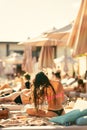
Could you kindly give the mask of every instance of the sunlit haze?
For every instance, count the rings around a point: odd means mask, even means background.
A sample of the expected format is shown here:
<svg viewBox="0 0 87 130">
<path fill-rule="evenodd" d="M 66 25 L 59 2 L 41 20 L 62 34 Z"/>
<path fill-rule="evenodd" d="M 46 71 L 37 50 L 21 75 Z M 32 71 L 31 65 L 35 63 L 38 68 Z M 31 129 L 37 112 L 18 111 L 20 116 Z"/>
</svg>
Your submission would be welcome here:
<svg viewBox="0 0 87 130">
<path fill-rule="evenodd" d="M 62 27 L 68 24 L 74 20 L 77 14 L 81 1 L 82 0 L 0 0 L 0 41 L 22 41 L 26 40 L 29 37 L 34 37 L 39 35 L 44 32 L 53 28 L 53 27 L 58 28 Z"/>
</svg>

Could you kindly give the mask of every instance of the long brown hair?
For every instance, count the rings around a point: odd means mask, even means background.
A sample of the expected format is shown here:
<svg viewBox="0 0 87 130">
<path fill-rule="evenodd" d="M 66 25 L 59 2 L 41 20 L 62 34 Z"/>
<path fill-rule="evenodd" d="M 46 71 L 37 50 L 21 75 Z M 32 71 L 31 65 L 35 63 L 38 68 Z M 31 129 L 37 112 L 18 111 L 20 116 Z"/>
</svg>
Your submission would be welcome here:
<svg viewBox="0 0 87 130">
<path fill-rule="evenodd" d="M 34 100 L 35 108 L 38 109 L 39 108 L 39 104 L 38 100 L 41 98 L 44 99 L 44 93 L 45 95 L 44 91 L 45 87 L 46 89 L 50 86 L 51 87 L 55 95 L 56 93 L 48 78 L 44 73 L 45 72 L 39 72 L 38 74 L 37 72 L 34 82 Z"/>
</svg>

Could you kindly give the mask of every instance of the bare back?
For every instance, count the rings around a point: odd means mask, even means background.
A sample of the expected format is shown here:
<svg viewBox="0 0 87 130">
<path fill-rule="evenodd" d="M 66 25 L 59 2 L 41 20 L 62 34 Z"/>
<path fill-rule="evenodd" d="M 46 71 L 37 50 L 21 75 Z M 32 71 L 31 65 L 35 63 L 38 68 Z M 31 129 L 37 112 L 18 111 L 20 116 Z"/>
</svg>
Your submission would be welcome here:
<svg viewBox="0 0 87 130">
<path fill-rule="evenodd" d="M 57 110 L 63 108 L 62 105 L 62 103 L 64 99 L 64 92 L 62 84 L 58 81 L 53 81 L 51 80 L 50 82 L 54 88 L 54 89 L 56 93 L 54 96 L 54 93 L 51 87 L 49 86 L 47 89 L 47 95 L 48 105 L 48 109 Z"/>
</svg>

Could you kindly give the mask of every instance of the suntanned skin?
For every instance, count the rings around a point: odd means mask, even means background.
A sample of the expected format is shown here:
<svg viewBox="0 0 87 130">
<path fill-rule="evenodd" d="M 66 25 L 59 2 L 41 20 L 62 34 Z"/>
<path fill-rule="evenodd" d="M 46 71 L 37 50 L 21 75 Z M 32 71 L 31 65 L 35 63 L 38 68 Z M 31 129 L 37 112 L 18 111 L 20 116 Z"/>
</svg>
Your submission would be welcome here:
<svg viewBox="0 0 87 130">
<path fill-rule="evenodd" d="M 11 88 L 12 87 L 8 84 L 3 84 L 5 85 L 0 86 L 0 90 Z"/>
<path fill-rule="evenodd" d="M 7 101 L 14 102 L 15 98 L 20 95 L 21 96 L 22 104 L 28 104 L 32 103 L 31 100 L 29 102 L 29 96 L 31 93 L 30 89 L 22 89 L 24 90 L 12 93 L 9 95 L 2 97 L 0 97 L 0 102 L 7 102 L 5 101 L 9 102 Z"/>
<path fill-rule="evenodd" d="M 50 110 L 59 110 L 63 108 L 62 103 L 64 100 L 64 92 L 62 84 L 58 81 L 54 81 L 50 80 L 50 82 L 53 86 L 55 90 L 56 94 L 56 99 L 54 96 L 52 88 L 49 86 L 47 89 L 47 93 L 48 97 L 47 98 L 48 106 L 47 110 L 49 109 Z M 48 117 L 59 116 L 55 113 L 50 111 L 47 111 L 39 110 L 37 113 L 37 110 L 33 109 L 35 108 L 30 109 L 31 108 L 27 109 L 27 113 L 30 115 L 40 116 L 44 117 Z M 61 113 L 64 114 L 65 114 L 65 112 Z M 54 101 L 55 100 L 57 101 Z"/>
<path fill-rule="evenodd" d="M 57 110 L 63 108 L 62 103 L 64 100 L 64 94 L 63 87 L 61 83 L 57 81 L 50 81 L 50 82 L 53 86 L 55 90 L 56 94 L 56 97 L 55 98 L 53 93 L 53 92 L 51 88 L 52 87 L 47 88 L 48 102 L 48 109 Z M 54 97 L 55 99 L 56 100 L 56 104 L 54 101 Z M 51 97 L 51 98 L 50 99 L 50 97 Z"/>
<path fill-rule="evenodd" d="M 47 111 L 48 109 L 51 110 L 59 110 L 63 108 L 62 103 L 64 100 L 64 92 L 62 84 L 61 85 L 60 81 L 56 80 L 50 80 L 50 82 L 54 88 L 54 89 L 56 93 L 55 96 L 52 89 L 50 86 L 48 87 L 46 92 L 44 93 L 46 94 L 47 91 L 47 95 L 48 95 L 45 100 L 47 100 L 47 109 L 44 109 L 43 105 L 42 104 L 42 109 L 37 111 L 35 108 L 30 108 L 26 110 L 28 111 L 26 111 L 29 115 L 40 116 L 45 117 L 43 116 L 48 117 L 58 116 L 57 114 L 51 111 Z M 19 94 L 21 97 L 22 103 L 25 104 L 30 104 L 34 103 L 33 100 L 33 94 L 32 92 L 32 96 L 30 96 L 32 91 L 34 90 L 32 89 L 33 90 L 25 89 L 20 92 L 15 92 L 7 96 L 3 97 L 0 98 L 0 102 L 3 101 L 14 101 L 14 100 Z M 61 113 L 63 114 L 66 112 Z M 39 102 L 41 102 L 40 100 Z M 32 87 L 33 89 L 33 86 Z"/>
</svg>

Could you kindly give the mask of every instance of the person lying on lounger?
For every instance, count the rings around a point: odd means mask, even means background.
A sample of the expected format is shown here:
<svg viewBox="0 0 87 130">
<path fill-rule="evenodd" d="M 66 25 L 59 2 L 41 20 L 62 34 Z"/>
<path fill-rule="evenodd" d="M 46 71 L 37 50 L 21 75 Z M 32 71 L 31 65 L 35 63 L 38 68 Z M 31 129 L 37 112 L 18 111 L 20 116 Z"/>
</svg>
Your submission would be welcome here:
<svg viewBox="0 0 87 130">
<path fill-rule="evenodd" d="M 28 89 L 30 89 L 31 81 L 30 83 L 31 76 L 27 73 L 26 73 L 22 76 L 20 76 L 19 72 L 17 75 L 19 76 L 15 78 L 16 79 L 11 82 L 13 83 L 9 83 L 9 82 L 4 84 L 1 86 L 0 87 L 0 96 L 3 96 L 8 95 L 14 92 L 20 91 L 27 88 Z"/>
<path fill-rule="evenodd" d="M 17 104 L 31 104 L 33 99 L 32 98 L 31 93 L 31 89 L 23 89 L 23 90 L 11 93 L 11 94 L 3 96 L 4 97 L 0 97 L 0 103 L 3 103 L 6 102 L 4 103 L 9 102 L 13 102 Z M 29 97 L 30 97 L 30 98 L 29 99 Z"/>
<path fill-rule="evenodd" d="M 27 73 L 24 74 L 25 79 L 25 83 L 24 80 L 22 85 L 24 86 L 24 87 L 18 91 L 14 91 L 12 92 L 7 95 L 8 94 L 4 95 L 2 96 L 4 97 L 0 97 L 0 102 L 5 102 L 9 101 L 14 102 L 18 104 L 26 104 L 31 103 L 32 96 L 31 95 L 32 91 L 31 86 L 31 84 L 29 80 L 30 80 L 30 75 Z M 8 84 L 7 86 L 9 87 Z M 30 100 L 29 98 L 30 95 Z M 14 88 L 12 89 L 14 90 Z"/>
<path fill-rule="evenodd" d="M 14 84 L 20 83 L 21 87 L 20 89 L 22 90 L 23 89 L 28 88 L 29 90 L 30 86 L 30 81 L 31 77 L 29 73 L 24 73 L 23 77 L 22 75 L 21 77 L 20 73 L 17 73 L 17 77 L 16 75 L 14 82 L 16 83 Z"/>
<path fill-rule="evenodd" d="M 84 93 L 86 93 L 86 85 L 83 81 L 82 79 L 78 79 L 78 86 L 76 87 L 74 87 L 74 91 Z"/>
<path fill-rule="evenodd" d="M 77 86 L 71 87 L 68 88 L 68 87 L 64 89 L 65 92 L 68 97 L 80 97 L 80 93 L 86 93 L 86 83 L 84 83 L 83 79 L 78 79 L 77 82 Z"/>
</svg>

